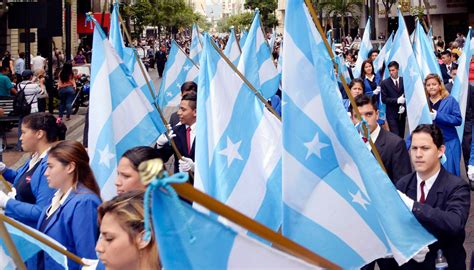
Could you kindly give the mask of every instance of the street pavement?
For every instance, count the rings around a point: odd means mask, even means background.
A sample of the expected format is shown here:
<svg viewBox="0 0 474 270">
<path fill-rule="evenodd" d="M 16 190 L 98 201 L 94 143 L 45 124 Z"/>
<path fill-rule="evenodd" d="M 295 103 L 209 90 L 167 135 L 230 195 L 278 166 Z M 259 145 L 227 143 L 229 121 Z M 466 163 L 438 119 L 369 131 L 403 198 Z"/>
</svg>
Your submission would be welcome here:
<svg viewBox="0 0 474 270">
<path fill-rule="evenodd" d="M 15 128 L 7 133 L 7 138 L 8 148 L 3 154 L 3 161 L 8 167 L 17 168 L 23 164 L 29 157 L 28 153 L 14 151 L 17 140 L 17 129 Z M 84 120 L 85 120 L 86 108 L 81 108 L 77 114 L 71 116 L 71 120 L 64 122 L 68 128 L 66 139 L 71 140 L 76 140 L 82 142 L 83 138 Z M 469 218 L 465 229 L 466 231 L 466 239 L 464 244 L 467 255 L 467 265 L 469 265 L 471 257 L 471 254 L 474 250 L 474 191 L 471 195 L 471 206 Z M 158 91 L 161 80 L 158 76 L 156 69 L 149 69 L 150 76 L 153 80 L 156 91 Z M 165 119 L 169 119 L 170 112 L 166 111 Z M 467 181 L 466 177 L 463 178 Z"/>
</svg>

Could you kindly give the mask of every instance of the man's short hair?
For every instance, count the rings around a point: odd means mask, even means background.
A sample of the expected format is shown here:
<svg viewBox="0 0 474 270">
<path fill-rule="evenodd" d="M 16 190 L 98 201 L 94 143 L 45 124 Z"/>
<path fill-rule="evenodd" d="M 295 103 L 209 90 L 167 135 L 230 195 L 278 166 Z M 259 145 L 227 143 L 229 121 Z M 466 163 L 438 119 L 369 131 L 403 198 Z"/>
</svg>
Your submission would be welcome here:
<svg viewBox="0 0 474 270">
<path fill-rule="evenodd" d="M 196 93 L 189 93 L 185 95 L 184 95 L 181 100 L 183 101 L 185 100 L 189 101 L 190 108 L 191 107 L 194 111 L 196 108 L 197 102 L 197 97 Z"/>
<path fill-rule="evenodd" d="M 442 132 L 442 130 L 434 124 L 419 124 L 413 131 L 411 135 L 411 140 L 413 140 L 413 135 L 419 133 L 424 133 L 428 134 L 432 137 L 433 141 L 437 147 L 438 148 L 440 148 L 443 144 L 444 146 L 444 140 Z"/>
<path fill-rule="evenodd" d="M 378 110 L 378 106 L 375 95 L 371 97 L 367 95 L 362 94 L 360 95 L 359 95 L 354 98 L 356 106 L 359 107 L 360 107 L 370 104 L 368 105 L 372 105 L 373 109 L 376 111 Z M 349 111 L 352 115 L 353 114 L 353 110 L 352 103 L 349 107 Z"/>
<path fill-rule="evenodd" d="M 399 70 L 399 66 L 398 62 L 394 61 L 391 61 L 390 63 L 389 61 L 388 68 L 394 67 L 398 70 Z"/>
<path fill-rule="evenodd" d="M 442 52 L 441 51 L 441 55 L 446 55 L 450 57 L 452 56 L 451 52 L 447 50 L 446 50 Z"/>
<path fill-rule="evenodd" d="M 370 50 L 367 56 L 369 58 L 372 54 L 376 52 L 378 55 L 380 52 L 381 51 L 377 49 L 374 49 Z"/>
<path fill-rule="evenodd" d="M 189 91 L 193 91 L 197 93 L 197 91 L 198 87 L 196 83 L 192 81 L 188 81 L 182 84 L 180 91 L 181 89 L 181 93 L 183 93 Z"/>
</svg>

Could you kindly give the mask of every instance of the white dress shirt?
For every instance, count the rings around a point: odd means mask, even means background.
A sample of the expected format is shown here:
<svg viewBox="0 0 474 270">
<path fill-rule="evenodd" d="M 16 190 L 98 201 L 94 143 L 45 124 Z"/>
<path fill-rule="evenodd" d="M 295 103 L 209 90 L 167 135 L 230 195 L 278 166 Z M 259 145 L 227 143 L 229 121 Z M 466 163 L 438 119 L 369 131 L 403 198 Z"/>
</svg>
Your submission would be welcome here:
<svg viewBox="0 0 474 270">
<path fill-rule="evenodd" d="M 440 172 L 440 170 L 438 170 L 434 175 L 429 178 L 425 180 L 424 190 L 425 200 L 426 201 L 429 192 L 434 183 L 438 176 Z M 420 185 L 423 180 L 420 177 L 417 172 L 417 201 L 420 201 L 421 195 L 421 190 Z"/>
</svg>

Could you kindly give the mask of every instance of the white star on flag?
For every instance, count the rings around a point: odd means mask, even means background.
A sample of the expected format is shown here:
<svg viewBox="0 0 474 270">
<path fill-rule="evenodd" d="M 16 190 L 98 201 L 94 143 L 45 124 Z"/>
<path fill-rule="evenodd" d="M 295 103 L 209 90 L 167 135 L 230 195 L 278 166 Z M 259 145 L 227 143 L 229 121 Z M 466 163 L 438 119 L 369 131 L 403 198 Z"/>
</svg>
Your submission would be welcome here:
<svg viewBox="0 0 474 270">
<path fill-rule="evenodd" d="M 410 76 L 410 77 L 414 77 L 418 75 L 418 74 L 415 70 L 413 66 L 411 66 L 409 70 Z"/>
<path fill-rule="evenodd" d="M 304 144 L 307 149 L 307 153 L 305 159 L 308 159 L 311 154 L 315 154 L 318 158 L 321 158 L 321 149 L 326 147 L 330 145 L 323 143 L 322 144 L 319 140 L 319 133 L 316 133 L 315 136 L 312 141 L 304 143 Z"/>
<path fill-rule="evenodd" d="M 107 144 L 103 150 L 99 150 L 100 158 L 99 164 L 103 164 L 104 165 L 108 168 L 110 168 L 110 160 L 114 158 L 115 156 L 115 155 L 111 153 L 109 149 L 109 145 Z"/>
<path fill-rule="evenodd" d="M 171 97 L 173 94 L 169 91 L 166 92 L 168 97 Z"/>
<path fill-rule="evenodd" d="M 182 68 L 186 71 L 187 71 L 192 67 L 190 65 L 186 65 Z"/>
<path fill-rule="evenodd" d="M 179 89 L 181 86 L 181 84 L 180 83 L 176 83 L 176 85 Z"/>
<path fill-rule="evenodd" d="M 243 160 L 241 156 L 238 151 L 239 148 L 242 141 L 240 141 L 234 144 L 230 139 L 231 138 L 227 137 L 227 147 L 224 149 L 218 152 L 218 153 L 223 155 L 227 157 L 227 166 L 230 167 L 234 159 Z"/>
<path fill-rule="evenodd" d="M 365 209 L 363 210 L 367 210 L 366 205 L 367 205 L 370 203 L 363 198 L 361 193 L 360 190 L 355 194 L 350 193 L 350 194 L 352 197 L 352 202 L 358 203 L 360 205 Z"/>
</svg>

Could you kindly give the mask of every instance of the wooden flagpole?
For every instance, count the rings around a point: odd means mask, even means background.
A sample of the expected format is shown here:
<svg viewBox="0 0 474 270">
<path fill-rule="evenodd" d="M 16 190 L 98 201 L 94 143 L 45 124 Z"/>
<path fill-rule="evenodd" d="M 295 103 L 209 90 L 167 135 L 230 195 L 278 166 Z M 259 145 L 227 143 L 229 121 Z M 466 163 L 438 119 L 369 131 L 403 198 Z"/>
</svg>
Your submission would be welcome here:
<svg viewBox="0 0 474 270">
<path fill-rule="evenodd" d="M 309 263 L 314 264 L 329 269 L 343 269 L 335 264 L 287 238 L 250 218 L 230 207 L 220 202 L 206 194 L 196 189 L 191 185 L 187 183 L 175 183 L 171 185 L 180 196 L 190 201 L 197 203 L 247 230 L 252 232 L 268 241 L 272 242 L 274 246 L 296 257 L 300 258 Z M 147 185 L 163 172 L 163 162 L 159 159 L 153 159 L 141 163 L 139 169 L 141 180 Z"/>
<path fill-rule="evenodd" d="M 6 228 L 6 227 L 3 221 L 0 221 L 0 235 L 6 246 L 9 252 L 9 253 L 13 260 L 17 269 L 24 270 L 26 270 L 26 267 L 17 249 L 16 248 L 12 239 Z"/>
<path fill-rule="evenodd" d="M 310 0 L 304 0 L 305 3 L 320 35 L 333 62 L 334 67 L 338 70 L 338 65 L 335 60 L 335 57 L 325 35 L 317 15 L 316 11 L 312 5 Z M 354 99 L 351 94 L 347 83 L 343 75 L 344 74 L 338 74 L 344 87 L 344 89 L 349 99 L 353 109 L 357 117 L 361 122 L 362 118 Z M 375 145 L 370 136 L 366 127 L 362 125 L 364 133 L 364 136 L 366 136 L 370 144 L 373 153 L 376 159 L 381 167 L 385 172 L 387 171 L 382 161 L 379 153 L 375 146 Z"/>
<path fill-rule="evenodd" d="M 85 265 L 82 261 L 80 257 L 62 248 L 58 245 L 54 243 L 40 235 L 36 233 L 27 227 L 25 226 L 19 226 L 16 222 L 12 220 L 8 217 L 3 214 L 0 214 L 0 222 L 4 227 L 4 222 L 7 223 L 12 226 L 26 234 L 32 237 L 38 241 L 44 244 L 58 252 L 64 255 L 69 259 L 83 266 Z"/>
</svg>

